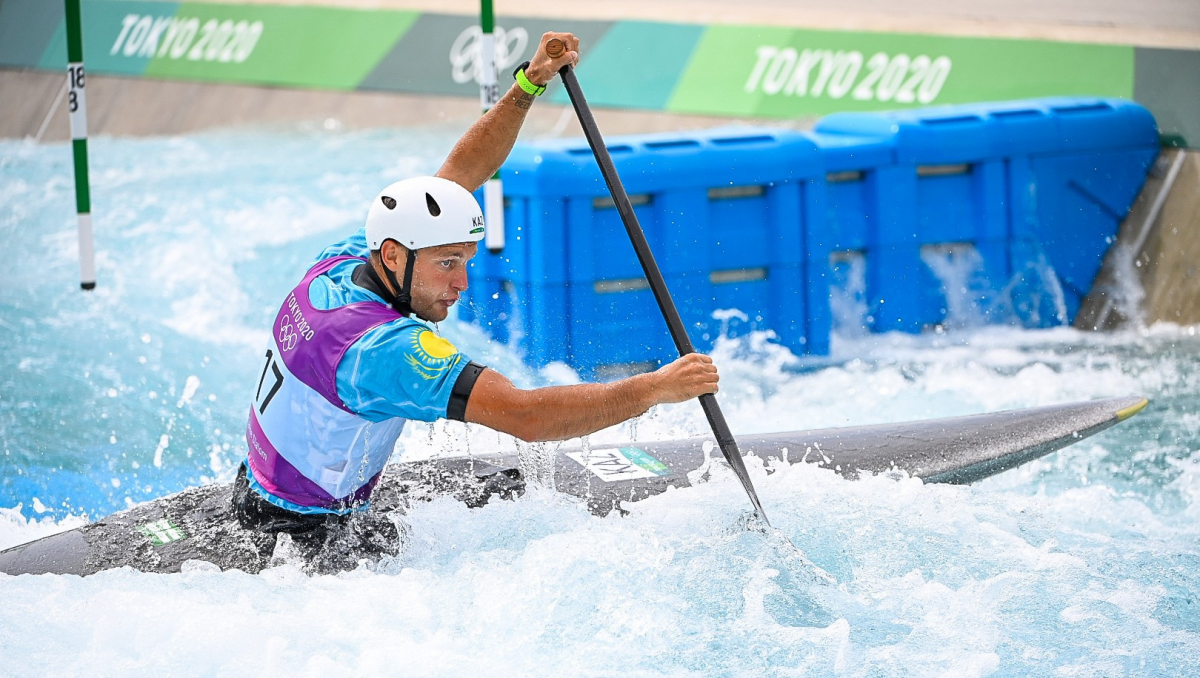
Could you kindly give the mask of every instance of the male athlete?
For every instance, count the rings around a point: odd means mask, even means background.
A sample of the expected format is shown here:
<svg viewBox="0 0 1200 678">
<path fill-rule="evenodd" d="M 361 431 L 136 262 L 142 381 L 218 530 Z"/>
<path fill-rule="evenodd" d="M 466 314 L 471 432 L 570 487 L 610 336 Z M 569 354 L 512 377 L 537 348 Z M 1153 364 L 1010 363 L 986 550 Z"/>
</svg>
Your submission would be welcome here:
<svg viewBox="0 0 1200 678">
<path fill-rule="evenodd" d="M 361 554 L 396 553 L 400 544 L 391 522 L 365 509 L 407 419 L 429 421 L 444 418 L 481 424 L 528 441 L 560 440 L 586 435 L 640 415 L 656 404 L 680 402 L 717 391 L 718 373 L 709 357 L 692 353 L 653 372 L 606 384 L 586 384 L 523 390 L 499 373 L 471 361 L 425 323 L 442 321 L 467 287 L 466 267 L 484 233 L 482 211 L 471 193 L 493 175 L 510 152 L 530 105 L 563 65 L 577 63 L 578 40 L 571 33 L 545 33 L 533 59 L 517 70 L 513 87 L 457 143 L 436 176 L 407 179 L 388 186 L 371 202 L 364 227 L 347 239 L 326 249 L 283 303 L 275 321 L 247 426 L 248 454 L 234 486 L 234 510 L 244 528 L 290 534 L 311 559 L 325 559 L 316 569 L 352 568 Z M 545 53 L 548 40 L 560 38 L 568 49 L 556 59 Z"/>
</svg>

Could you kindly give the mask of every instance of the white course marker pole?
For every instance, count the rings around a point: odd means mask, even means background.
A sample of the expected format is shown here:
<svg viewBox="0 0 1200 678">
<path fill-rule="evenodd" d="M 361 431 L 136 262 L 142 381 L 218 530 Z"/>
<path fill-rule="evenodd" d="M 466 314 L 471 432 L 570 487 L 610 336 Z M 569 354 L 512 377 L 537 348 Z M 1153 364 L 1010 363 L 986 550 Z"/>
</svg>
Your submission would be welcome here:
<svg viewBox="0 0 1200 678">
<path fill-rule="evenodd" d="M 492 0 L 481 0 L 481 11 L 480 68 L 479 77 L 481 106 L 484 114 L 499 101 L 499 94 L 495 58 L 494 21 Z M 492 252 L 498 252 L 505 247 L 505 235 L 503 189 L 499 171 L 484 185 L 485 247 Z"/>
<path fill-rule="evenodd" d="M 90 190 L 88 176 L 86 104 L 81 25 L 80 0 L 66 0 L 66 24 L 68 55 L 68 105 L 73 151 L 75 187 L 78 224 L 81 280 L 80 286 L 84 290 L 93 290 L 96 285 L 93 230 L 90 209 Z"/>
</svg>

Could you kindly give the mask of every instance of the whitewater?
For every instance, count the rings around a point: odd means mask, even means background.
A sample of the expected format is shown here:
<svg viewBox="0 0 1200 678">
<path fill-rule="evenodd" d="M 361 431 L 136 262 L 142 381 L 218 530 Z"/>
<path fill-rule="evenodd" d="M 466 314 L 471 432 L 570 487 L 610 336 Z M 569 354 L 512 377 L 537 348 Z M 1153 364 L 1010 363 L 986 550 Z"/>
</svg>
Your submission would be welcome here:
<svg viewBox="0 0 1200 678">
<path fill-rule="evenodd" d="M 713 352 L 722 373 L 720 401 L 735 434 L 914 420 L 1138 393 L 1152 401 L 1141 415 L 1094 438 L 972 486 L 927 485 L 913 478 L 875 477 L 854 481 L 809 466 L 747 465 L 776 531 L 755 529 L 742 487 L 729 477 L 626 505 L 628 514 L 594 518 L 580 502 L 535 483 L 521 499 L 470 509 L 448 498 L 418 505 L 407 516 L 406 548 L 398 558 L 335 576 L 309 576 L 289 564 L 251 575 L 196 562 L 174 576 L 115 570 L 91 576 L 0 576 L 0 676 L 164 675 L 625 676 L 1185 676 L 1200 674 L 1200 345 L 1195 327 L 1158 326 L 1102 335 L 1072 330 L 966 325 L 918 336 L 857 333 L 844 312 L 831 357 L 794 357 L 764 332 L 730 331 Z M 226 131 L 167 138 L 91 140 L 98 288 L 80 292 L 70 146 L 0 140 L 0 242 L 6 263 L 0 282 L 0 548 L 16 545 L 193 485 L 230 481 L 243 453 L 245 419 L 271 322 L 283 296 L 321 248 L 358 228 L 374 193 L 391 181 L 434 171 L 462 130 L 445 126 L 350 132 L 331 125 Z M 472 359 L 499 369 L 524 387 L 577 381 L 564 364 L 533 371 L 521 362 L 522 347 L 491 344 L 480 330 L 451 317 L 439 330 Z M 477 426 L 411 423 L 401 440 L 402 460 L 512 449 L 512 439 Z M 707 433 L 699 404 L 684 402 L 593 435 L 590 443 L 677 438 Z M 531 478 L 555 446 L 527 448 Z"/>
</svg>

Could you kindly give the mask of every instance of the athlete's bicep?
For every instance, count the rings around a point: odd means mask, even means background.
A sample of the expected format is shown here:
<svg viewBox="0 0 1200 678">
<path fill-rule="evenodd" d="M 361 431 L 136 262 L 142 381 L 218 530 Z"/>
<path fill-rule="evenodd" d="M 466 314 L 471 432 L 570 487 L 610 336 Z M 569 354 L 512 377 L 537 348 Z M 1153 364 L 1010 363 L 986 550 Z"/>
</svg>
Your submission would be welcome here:
<svg viewBox="0 0 1200 678">
<path fill-rule="evenodd" d="M 467 363 L 455 380 L 452 387 L 446 410 L 446 418 L 458 421 L 467 421 L 466 412 L 468 404 L 481 375 L 487 370 L 486 366 L 480 365 L 472 361 Z"/>
</svg>

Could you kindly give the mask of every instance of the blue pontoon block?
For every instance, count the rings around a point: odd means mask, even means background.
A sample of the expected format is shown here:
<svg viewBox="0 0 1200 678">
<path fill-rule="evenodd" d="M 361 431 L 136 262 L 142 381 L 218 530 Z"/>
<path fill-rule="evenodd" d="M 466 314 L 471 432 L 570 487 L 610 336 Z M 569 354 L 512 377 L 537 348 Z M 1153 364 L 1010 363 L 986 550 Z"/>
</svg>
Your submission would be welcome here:
<svg viewBox="0 0 1200 678">
<path fill-rule="evenodd" d="M 984 275 L 995 289 L 1025 285 L 1041 295 L 1041 274 L 1049 265 L 1061 283 L 1066 318 L 1054 318 L 1032 310 L 1020 319 L 1027 325 L 1042 326 L 1071 321 L 1094 279 L 1105 252 L 1142 185 L 1159 147 L 1156 123 L 1146 108 L 1126 100 L 1073 97 L 962 105 L 879 113 L 830 114 L 815 126 L 816 138 L 868 139 L 889 144 L 895 153 L 894 165 L 880 168 L 880 189 L 863 208 L 867 217 L 878 214 L 868 234 L 868 298 L 877 304 L 875 330 L 915 330 L 944 320 L 946 304 L 938 282 L 919 258 L 921 247 L 972 244 L 984 260 Z M 1019 314 L 1023 307 L 1019 299 L 1013 299 Z"/>
<path fill-rule="evenodd" d="M 1043 327 L 1072 320 L 1159 150 L 1156 123 L 1144 107 L 1119 99 L 1051 98 L 877 113 L 831 114 L 810 133 L 747 127 L 613 138 L 608 148 L 696 348 L 707 351 L 722 332 L 735 336 L 753 329 L 771 330 L 793 353 L 827 354 L 833 322 L 829 292 L 848 261 L 863 267 L 866 330 L 914 332 L 949 321 L 950 300 L 978 295 L 983 320 Z M 646 369 L 677 354 L 591 151 L 582 138 L 518 144 L 503 169 L 507 246 L 499 253 L 481 252 L 469 269 L 471 287 L 459 317 L 479 323 L 492 337 L 514 345 L 534 367 L 562 360 L 589 378 L 625 368 Z M 951 283 L 932 268 L 950 263 L 979 267 L 967 272 L 979 290 L 943 289 Z M 716 314 L 722 309 L 738 309 L 742 315 Z"/>
<path fill-rule="evenodd" d="M 699 350 L 709 350 L 724 326 L 713 312 L 734 307 L 746 313 L 746 322 L 733 321 L 732 333 L 768 328 L 798 354 L 809 350 L 803 245 L 810 182 L 824 171 L 814 142 L 799 132 L 751 128 L 728 128 L 690 133 L 611 138 L 608 149 L 690 335 Z M 517 145 L 503 169 L 507 247 L 500 253 L 480 252 L 470 270 L 470 300 L 460 317 L 478 322 L 498 339 L 513 338 L 512 308 L 519 305 L 521 348 L 533 366 L 564 360 L 591 376 L 603 365 L 649 367 L 678 355 L 587 142 L 580 138 Z M 506 328 L 498 327 L 499 313 L 505 313 Z"/>
</svg>

